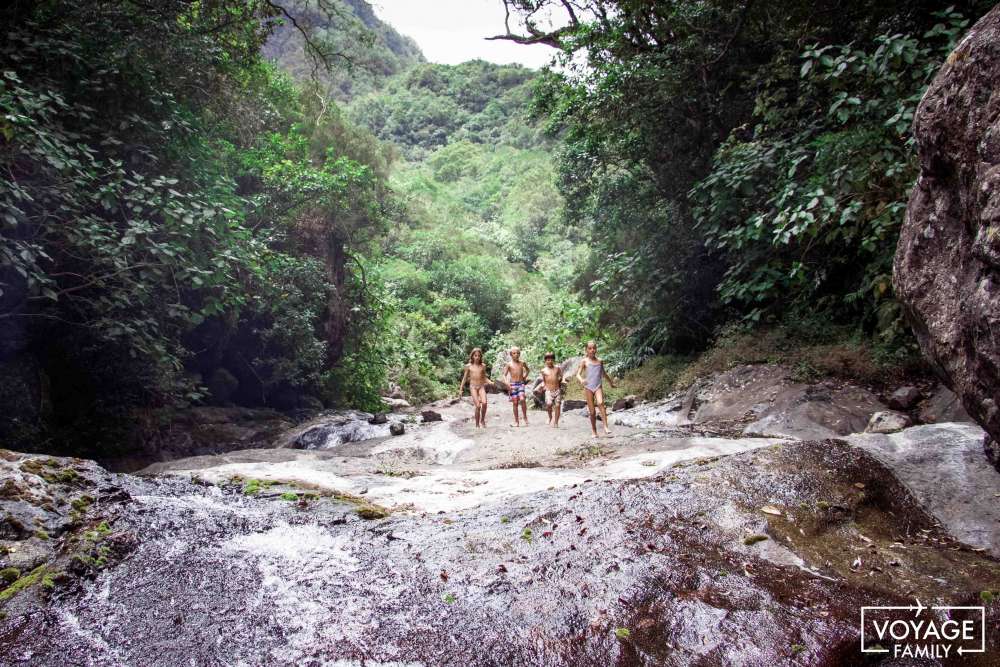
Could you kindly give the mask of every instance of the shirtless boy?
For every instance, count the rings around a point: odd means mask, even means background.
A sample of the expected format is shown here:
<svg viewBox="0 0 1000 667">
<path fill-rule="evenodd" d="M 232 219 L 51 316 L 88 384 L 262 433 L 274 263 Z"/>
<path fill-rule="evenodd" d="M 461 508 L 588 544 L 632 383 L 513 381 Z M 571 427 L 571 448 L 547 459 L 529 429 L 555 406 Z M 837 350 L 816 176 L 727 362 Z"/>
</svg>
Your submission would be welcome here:
<svg viewBox="0 0 1000 667">
<path fill-rule="evenodd" d="M 527 405 L 525 394 L 525 387 L 530 369 L 527 364 L 520 360 L 520 349 L 515 347 L 510 350 L 511 361 L 504 368 L 504 379 L 508 382 L 510 389 L 509 395 L 513 408 L 514 422 L 512 426 L 519 427 L 520 423 L 518 411 L 518 405 L 520 404 L 525 426 L 528 426 Z"/>
<path fill-rule="evenodd" d="M 564 380 L 561 367 L 555 365 L 555 353 L 547 352 L 544 357 L 545 365 L 540 374 L 540 378 L 544 386 L 545 403 L 548 414 L 548 425 L 558 429 L 561 411 L 563 386 Z"/>
<path fill-rule="evenodd" d="M 495 384 L 487 377 L 487 370 L 483 360 L 483 354 L 481 349 L 477 347 L 472 350 L 469 357 L 469 361 L 464 367 L 458 394 L 460 399 L 466 382 L 468 380 L 475 409 L 475 428 L 486 427 L 487 396 L 485 386 Z"/>
<path fill-rule="evenodd" d="M 613 380 L 606 372 L 603 361 L 597 357 L 597 346 L 595 341 L 589 341 L 586 345 L 586 355 L 581 363 L 575 378 L 584 385 L 585 395 L 588 406 L 590 422 L 593 436 L 597 438 L 595 405 L 600 409 L 605 435 L 611 435 L 608 424 L 602 384 L 603 379 L 607 379 L 612 388 L 616 386 Z"/>
</svg>

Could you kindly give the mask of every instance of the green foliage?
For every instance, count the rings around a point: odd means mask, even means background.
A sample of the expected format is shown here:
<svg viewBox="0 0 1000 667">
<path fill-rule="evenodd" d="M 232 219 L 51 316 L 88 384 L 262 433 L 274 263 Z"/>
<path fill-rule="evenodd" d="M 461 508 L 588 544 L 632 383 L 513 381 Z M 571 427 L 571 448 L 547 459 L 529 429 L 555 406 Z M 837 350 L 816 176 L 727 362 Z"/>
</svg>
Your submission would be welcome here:
<svg viewBox="0 0 1000 667">
<path fill-rule="evenodd" d="M 362 253 L 373 252 L 372 239 L 383 231 L 391 198 L 384 185 L 389 158 L 371 135 L 350 125 L 335 107 L 321 106 L 261 59 L 260 52 L 278 7 L 269 3 L 168 3 L 155 10 L 130 4 L 57 2 L 34 5 L 19 3 L 2 11 L 9 33 L 0 51 L 0 156 L 7 177 L 0 182 L 0 322 L 6 342 L 30 341 L 47 362 L 55 384 L 56 410 L 69 438 L 87 439 L 94 447 L 123 438 L 108 425 L 127 423 L 130 409 L 206 399 L 196 377 L 223 367 L 238 377 L 239 402 L 294 407 L 297 395 L 311 393 L 328 402 L 347 400 L 372 406 L 384 371 L 360 375 L 342 369 L 345 364 L 372 365 L 372 326 L 383 310 L 373 303 L 379 286 L 365 284 Z"/>
<path fill-rule="evenodd" d="M 988 8 L 984 2 L 967 2 L 961 10 L 934 14 L 931 6 L 908 3 L 821 2 L 633 2 L 629 0 L 587 0 L 588 14 L 559 26 L 567 6 L 554 0 L 509 3 L 523 23 L 548 10 L 557 27 L 548 40 L 561 47 L 561 67 L 534 82 L 534 107 L 561 142 L 558 160 L 565 224 L 586 229 L 592 251 L 576 285 L 608 303 L 604 320 L 627 335 L 633 359 L 655 352 L 697 351 L 709 343 L 716 328 L 730 320 L 768 321 L 782 311 L 824 315 L 896 346 L 910 344 L 889 284 L 892 254 L 915 164 L 908 129 L 916 102 L 947 51 L 972 17 Z"/>
<path fill-rule="evenodd" d="M 407 157 L 418 160 L 437 148 L 456 142 L 468 142 L 493 145 L 502 144 L 523 148 L 534 146 L 539 142 L 539 133 L 526 117 L 527 102 L 530 96 L 530 82 L 534 75 L 532 71 L 517 65 L 500 66 L 477 60 L 455 65 L 419 64 L 393 79 L 378 92 L 354 100 L 350 107 L 350 116 L 355 122 L 368 128 L 377 136 L 400 146 Z M 447 171 L 441 174 L 447 178 Z"/>
<path fill-rule="evenodd" d="M 407 205 L 408 225 L 391 235 L 386 245 L 390 256 L 379 271 L 392 297 L 390 377 L 413 401 L 429 400 L 453 392 L 470 349 L 481 346 L 490 358 L 513 345 L 521 346 L 532 361 L 547 348 L 558 349 L 560 354 L 578 353 L 581 336 L 592 333 L 599 309 L 585 306 L 567 293 L 574 278 L 574 261 L 580 257 L 579 237 L 562 230 L 559 217 L 562 203 L 550 154 L 542 150 L 492 142 L 503 128 L 523 121 L 523 106 L 512 105 L 508 110 L 479 118 L 475 137 L 458 126 L 445 128 L 444 144 L 425 154 L 424 161 L 399 164 L 390 182 Z M 527 71 L 478 63 L 454 67 L 419 67 L 380 95 L 381 103 L 391 104 L 400 91 L 417 91 L 421 97 L 486 113 L 490 91 L 525 85 Z"/>
<path fill-rule="evenodd" d="M 741 129 L 731 135 L 715 156 L 712 172 L 694 188 L 695 215 L 711 245 L 726 254 L 729 267 L 719 287 L 723 301 L 734 306 L 750 320 L 758 320 L 768 311 L 796 308 L 870 322 L 888 340 L 901 334 L 900 312 L 891 292 L 891 263 L 910 188 L 916 177 L 917 167 L 909 128 L 922 92 L 968 22 L 953 11 L 938 15 L 941 22 L 919 38 L 898 33 L 879 35 L 867 51 L 856 44 L 813 46 L 802 54 L 799 83 L 789 81 L 785 70 L 762 73 L 753 130 Z"/>
</svg>

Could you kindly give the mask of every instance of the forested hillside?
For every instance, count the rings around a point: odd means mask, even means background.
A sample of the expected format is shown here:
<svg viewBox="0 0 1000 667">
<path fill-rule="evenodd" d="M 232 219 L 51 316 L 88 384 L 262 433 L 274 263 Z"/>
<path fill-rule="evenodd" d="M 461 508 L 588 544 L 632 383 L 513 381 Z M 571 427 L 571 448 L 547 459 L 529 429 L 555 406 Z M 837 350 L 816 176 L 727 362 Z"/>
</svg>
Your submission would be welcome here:
<svg viewBox="0 0 1000 667">
<path fill-rule="evenodd" d="M 595 241 L 580 288 L 606 301 L 605 321 L 628 336 L 633 364 L 656 352 L 698 351 L 719 332 L 788 326 L 814 342 L 848 339 L 871 347 L 884 359 L 905 357 L 915 349 L 890 284 L 891 262 L 916 166 L 910 127 L 917 101 L 958 37 L 992 3 L 967 1 L 946 9 L 935 3 L 806 2 L 645 2 L 589 0 L 568 3 L 505 1 L 522 26 L 501 37 L 524 43 L 546 43 L 559 49 L 564 66 L 548 73 L 535 100 L 553 136 L 561 137 L 559 168 L 566 224 L 589 229 Z M 559 17 L 551 30 L 540 28 L 536 17 L 548 12 Z"/>
<path fill-rule="evenodd" d="M 409 38 L 400 34 L 391 26 L 378 19 L 369 3 L 364 0 L 291 0 L 281 3 L 280 20 L 273 28 L 263 46 L 262 53 L 267 60 L 274 62 L 303 86 L 316 89 L 321 99 L 330 98 L 342 102 L 379 88 L 388 78 L 423 60 L 419 47 Z"/>
<path fill-rule="evenodd" d="M 351 102 L 348 117 L 397 149 L 403 158 L 394 165 L 390 184 L 405 206 L 406 218 L 386 237 L 380 274 L 393 300 L 391 326 L 396 344 L 390 355 L 390 376 L 412 399 L 427 400 L 452 391 L 469 350 L 479 345 L 493 355 L 514 345 L 524 346 L 528 362 L 537 366 L 545 349 L 553 349 L 562 356 L 575 353 L 583 336 L 595 334 L 595 310 L 584 306 L 572 292 L 574 267 L 584 255 L 580 236 L 564 231 L 561 217 L 562 201 L 551 156 L 554 143 L 543 137 L 540 124 L 528 114 L 535 73 L 518 66 L 499 66 L 479 60 L 455 66 L 420 64 L 390 80 L 381 90 Z"/>
<path fill-rule="evenodd" d="M 3 354 L 1 393 L 11 415 L 2 434 L 12 446 L 75 448 L 101 453 L 127 445 L 130 428 L 148 411 L 206 402 L 291 408 L 338 404 L 374 405 L 386 378 L 377 345 L 384 316 L 378 286 L 366 281 L 367 265 L 395 216 L 387 184 L 388 155 L 372 135 L 351 126 L 333 104 L 301 91 L 289 77 L 263 59 L 260 51 L 283 14 L 272 3 L 190 3 L 177 1 L 149 7 L 123 3 L 11 3 L 1 11 L 8 34 L 0 52 L 0 148 L 6 176 L 0 185 L 2 280 L 0 323 Z"/>
</svg>

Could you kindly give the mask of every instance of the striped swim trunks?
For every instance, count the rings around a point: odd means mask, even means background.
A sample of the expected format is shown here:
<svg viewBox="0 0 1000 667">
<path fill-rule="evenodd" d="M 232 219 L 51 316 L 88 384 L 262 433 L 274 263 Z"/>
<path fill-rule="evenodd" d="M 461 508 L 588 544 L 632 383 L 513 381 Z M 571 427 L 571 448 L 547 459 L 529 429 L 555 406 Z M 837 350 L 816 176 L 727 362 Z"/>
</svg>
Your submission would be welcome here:
<svg viewBox="0 0 1000 667">
<path fill-rule="evenodd" d="M 523 399 L 525 395 L 525 382 L 512 382 L 510 384 L 509 400 L 513 402 L 519 399 Z"/>
</svg>

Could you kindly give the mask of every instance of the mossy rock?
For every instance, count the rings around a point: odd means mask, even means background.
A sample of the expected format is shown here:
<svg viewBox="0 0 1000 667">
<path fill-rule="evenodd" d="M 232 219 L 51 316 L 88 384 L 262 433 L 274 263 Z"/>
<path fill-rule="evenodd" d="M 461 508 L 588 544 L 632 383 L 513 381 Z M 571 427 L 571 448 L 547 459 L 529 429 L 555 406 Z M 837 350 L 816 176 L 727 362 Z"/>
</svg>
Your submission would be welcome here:
<svg viewBox="0 0 1000 667">
<path fill-rule="evenodd" d="M 376 505 L 369 504 L 357 508 L 356 512 L 362 519 L 371 520 L 386 518 L 390 515 L 390 511 L 383 507 Z"/>
</svg>

